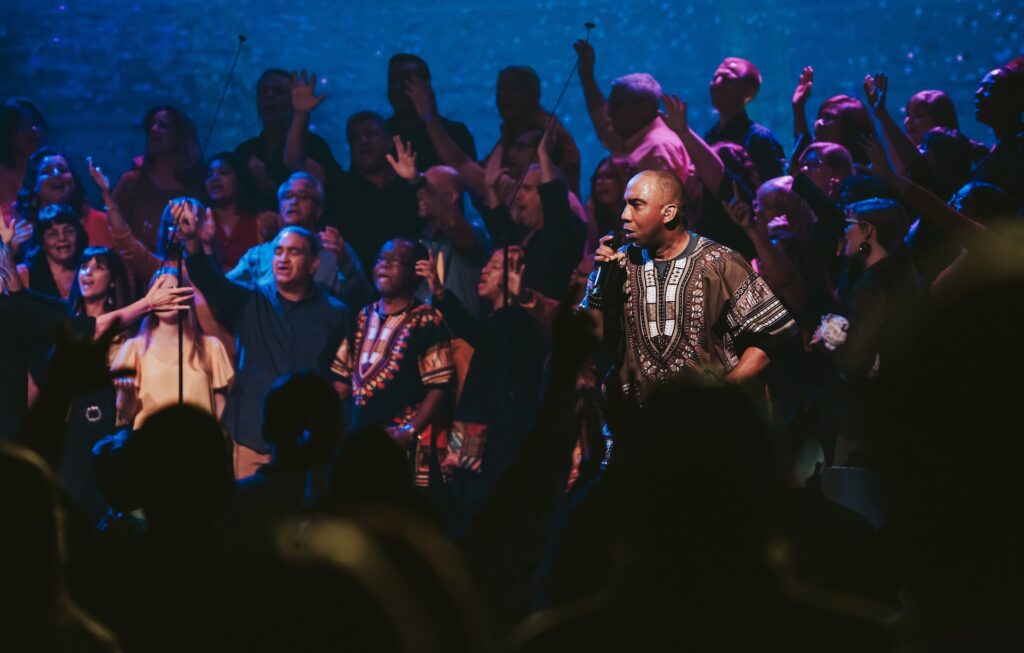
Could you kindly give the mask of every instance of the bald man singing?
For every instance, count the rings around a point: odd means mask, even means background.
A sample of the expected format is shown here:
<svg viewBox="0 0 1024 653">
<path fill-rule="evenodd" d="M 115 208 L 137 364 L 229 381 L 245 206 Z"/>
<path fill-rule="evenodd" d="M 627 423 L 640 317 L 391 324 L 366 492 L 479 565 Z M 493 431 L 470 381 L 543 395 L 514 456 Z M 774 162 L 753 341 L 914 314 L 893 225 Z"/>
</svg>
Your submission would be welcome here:
<svg viewBox="0 0 1024 653">
<path fill-rule="evenodd" d="M 652 387 L 691 369 L 716 380 L 739 383 L 756 379 L 770 362 L 769 354 L 776 344 L 797 332 L 797 326 L 787 310 L 740 254 L 687 230 L 685 195 L 677 177 L 669 171 L 643 171 L 631 179 L 626 188 L 622 223 L 628 244 L 616 251 L 603 240 L 595 255 L 595 267 L 581 308 L 600 311 L 605 329 L 617 319 L 625 337 L 625 357 L 618 366 L 618 377 L 627 395 L 641 400 Z M 601 273 L 606 282 L 597 285 L 599 267 L 608 264 Z"/>
</svg>

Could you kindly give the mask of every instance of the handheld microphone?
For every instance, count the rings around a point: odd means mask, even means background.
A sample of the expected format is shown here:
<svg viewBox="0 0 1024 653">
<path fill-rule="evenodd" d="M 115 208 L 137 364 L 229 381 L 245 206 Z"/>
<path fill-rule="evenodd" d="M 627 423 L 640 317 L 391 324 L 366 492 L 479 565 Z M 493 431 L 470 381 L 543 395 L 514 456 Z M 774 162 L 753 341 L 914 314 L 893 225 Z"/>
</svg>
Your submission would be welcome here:
<svg viewBox="0 0 1024 653">
<path fill-rule="evenodd" d="M 613 276 L 615 269 L 618 265 L 617 261 L 606 261 L 595 266 L 596 270 L 594 282 L 588 297 L 588 303 L 595 308 L 600 308 L 606 297 L 609 284 L 608 279 Z M 616 229 L 606 234 L 612 238 L 604 244 L 617 251 L 622 245 L 622 239 L 620 234 Z"/>
</svg>

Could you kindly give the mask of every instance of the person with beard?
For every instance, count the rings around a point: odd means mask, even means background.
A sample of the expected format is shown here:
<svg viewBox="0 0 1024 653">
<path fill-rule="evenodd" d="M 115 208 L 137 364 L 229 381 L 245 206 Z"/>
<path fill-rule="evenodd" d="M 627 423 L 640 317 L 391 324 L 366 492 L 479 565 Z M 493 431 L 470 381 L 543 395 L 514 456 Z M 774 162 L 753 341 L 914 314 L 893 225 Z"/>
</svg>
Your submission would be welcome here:
<svg viewBox="0 0 1024 653">
<path fill-rule="evenodd" d="M 445 451 L 451 398 L 456 382 L 449 334 L 441 313 L 414 297 L 419 281 L 416 271 L 416 261 L 428 257 L 422 245 L 403 240 L 390 240 L 381 249 L 374 270 L 374 280 L 381 299 L 366 306 L 358 313 L 355 330 L 341 345 L 331 369 L 341 395 L 353 397 L 352 432 L 371 425 L 384 426 L 390 435 L 405 448 L 413 461 L 417 484 L 425 488 L 438 461 L 430 458 Z"/>
</svg>

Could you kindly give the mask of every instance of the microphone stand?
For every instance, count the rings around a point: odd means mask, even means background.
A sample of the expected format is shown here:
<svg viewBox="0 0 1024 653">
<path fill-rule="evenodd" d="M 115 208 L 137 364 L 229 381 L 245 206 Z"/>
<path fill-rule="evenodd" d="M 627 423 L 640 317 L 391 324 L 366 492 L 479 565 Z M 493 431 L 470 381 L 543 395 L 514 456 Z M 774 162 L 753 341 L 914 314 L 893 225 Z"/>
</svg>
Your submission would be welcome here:
<svg viewBox="0 0 1024 653">
<path fill-rule="evenodd" d="M 579 62 L 579 55 L 577 55 L 556 101 L 548 114 L 542 133 L 542 137 L 547 133 L 554 121 L 556 113 L 577 69 Z M 501 359 L 502 377 L 506 383 L 506 394 L 509 394 L 508 387 L 508 346 L 509 338 L 507 320 L 500 322 L 502 347 Z M 508 308 L 510 299 L 509 294 L 509 273 L 510 269 L 509 256 L 509 245 L 507 241 L 503 247 L 503 278 L 502 282 L 503 308 Z M 524 168 L 517 180 L 506 206 L 511 207 L 536 156 L 535 149 L 529 162 Z M 584 25 L 586 32 L 585 41 L 589 43 L 591 30 L 595 27 L 594 23 L 587 21 Z"/>
<path fill-rule="evenodd" d="M 172 255 L 176 263 L 178 287 L 183 287 L 184 283 L 183 274 L 183 257 L 184 243 L 176 242 L 181 214 L 175 216 L 168 233 L 168 240 L 167 249 L 164 256 L 164 264 Z M 184 322 L 185 317 L 184 312 L 178 310 L 177 319 L 178 341 L 178 405 L 183 404 L 184 370 L 183 342 Z"/>
</svg>

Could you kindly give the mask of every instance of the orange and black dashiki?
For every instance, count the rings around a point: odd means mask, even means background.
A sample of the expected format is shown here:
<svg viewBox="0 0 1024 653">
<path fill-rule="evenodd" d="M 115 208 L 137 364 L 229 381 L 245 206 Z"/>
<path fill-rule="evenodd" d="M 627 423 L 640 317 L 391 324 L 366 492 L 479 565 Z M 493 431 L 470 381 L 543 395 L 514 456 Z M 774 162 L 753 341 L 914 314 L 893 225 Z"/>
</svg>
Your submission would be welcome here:
<svg viewBox="0 0 1024 653">
<path fill-rule="evenodd" d="M 416 300 L 409 308 L 391 315 L 382 314 L 376 302 L 365 307 L 358 313 L 355 333 L 341 344 L 332 368 L 332 374 L 351 385 L 354 401 L 353 429 L 373 424 L 404 427 L 409 425 L 429 390 L 440 389 L 454 391 L 456 377 L 449 334 L 439 311 Z M 413 452 L 417 484 L 426 486 L 430 452 L 432 447 L 442 456 L 446 445 L 447 424 L 432 424 L 421 431 Z"/>
</svg>

